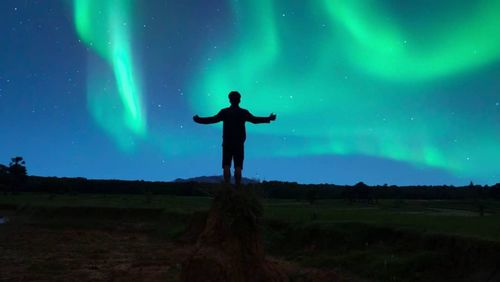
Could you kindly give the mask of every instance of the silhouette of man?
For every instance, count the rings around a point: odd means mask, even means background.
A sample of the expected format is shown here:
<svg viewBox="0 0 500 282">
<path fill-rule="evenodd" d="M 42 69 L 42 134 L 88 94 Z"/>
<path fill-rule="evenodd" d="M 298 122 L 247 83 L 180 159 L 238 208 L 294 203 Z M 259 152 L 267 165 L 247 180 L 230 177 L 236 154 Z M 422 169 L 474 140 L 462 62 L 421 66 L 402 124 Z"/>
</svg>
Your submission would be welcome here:
<svg viewBox="0 0 500 282">
<path fill-rule="evenodd" d="M 201 124 L 210 124 L 222 121 L 223 123 L 223 141 L 222 145 L 223 149 L 222 160 L 222 164 L 224 179 L 225 183 L 229 184 L 231 176 L 230 169 L 232 160 L 234 160 L 234 173 L 236 186 L 239 186 L 241 182 L 244 156 L 244 144 L 246 137 L 245 122 L 250 122 L 255 124 L 260 123 L 269 123 L 277 118 L 275 114 L 271 114 L 267 117 L 257 117 L 252 115 L 248 110 L 240 108 L 239 105 L 241 98 L 240 92 L 232 91 L 228 95 L 231 106 L 220 110 L 219 113 L 211 117 L 200 117 L 196 114 L 193 118 L 194 121 Z"/>
</svg>

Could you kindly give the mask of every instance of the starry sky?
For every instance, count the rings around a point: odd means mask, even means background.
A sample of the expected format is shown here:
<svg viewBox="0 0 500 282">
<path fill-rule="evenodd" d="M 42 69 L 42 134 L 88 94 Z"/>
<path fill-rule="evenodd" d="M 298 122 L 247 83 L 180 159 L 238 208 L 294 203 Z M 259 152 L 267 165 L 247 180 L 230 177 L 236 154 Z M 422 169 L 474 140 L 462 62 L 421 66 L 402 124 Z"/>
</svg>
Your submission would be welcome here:
<svg viewBox="0 0 500 282">
<path fill-rule="evenodd" d="M 0 163 L 7 164 L 12 156 L 25 157 L 29 174 L 110 179 L 169 180 L 221 173 L 221 124 L 206 126 L 193 123 L 192 115 L 209 116 L 228 106 L 227 93 L 237 89 L 242 95 L 241 106 L 259 117 L 277 113 L 276 122 L 260 125 L 248 124 L 244 176 L 258 179 L 320 183 L 353 184 L 360 181 L 370 184 L 440 184 L 463 185 L 470 183 L 489 184 L 500 182 L 500 6 L 500 0 L 457 1 L 404 0 L 182 0 L 43 0 L 0 0 Z"/>
</svg>

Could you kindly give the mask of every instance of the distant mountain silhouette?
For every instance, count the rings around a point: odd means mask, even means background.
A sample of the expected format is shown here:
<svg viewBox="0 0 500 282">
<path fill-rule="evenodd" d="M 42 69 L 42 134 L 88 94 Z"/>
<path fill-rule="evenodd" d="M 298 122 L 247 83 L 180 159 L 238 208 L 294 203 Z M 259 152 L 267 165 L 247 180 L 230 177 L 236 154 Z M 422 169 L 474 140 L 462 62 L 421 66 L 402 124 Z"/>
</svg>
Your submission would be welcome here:
<svg viewBox="0 0 500 282">
<path fill-rule="evenodd" d="M 220 183 L 224 181 L 224 180 L 223 176 L 219 175 L 220 176 L 202 176 L 184 179 L 182 178 L 178 178 L 173 181 L 175 182 L 189 182 L 210 183 Z M 245 178 L 244 176 L 242 179 L 242 183 L 245 184 L 256 183 L 260 183 L 261 181 L 257 179 Z"/>
</svg>

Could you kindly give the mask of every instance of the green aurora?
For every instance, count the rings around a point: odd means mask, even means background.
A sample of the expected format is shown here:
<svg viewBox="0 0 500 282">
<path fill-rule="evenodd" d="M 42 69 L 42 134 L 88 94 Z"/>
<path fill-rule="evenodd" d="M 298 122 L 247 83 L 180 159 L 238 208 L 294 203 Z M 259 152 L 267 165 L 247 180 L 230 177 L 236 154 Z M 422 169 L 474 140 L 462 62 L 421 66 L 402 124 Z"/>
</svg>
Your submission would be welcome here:
<svg viewBox="0 0 500 282">
<path fill-rule="evenodd" d="M 466 4 L 457 2 L 453 9 L 439 11 L 431 16 L 425 13 L 425 1 L 411 18 L 404 18 L 390 8 L 394 1 L 330 0 L 297 1 L 279 0 L 228 0 L 231 6 L 234 33 L 227 37 L 228 44 L 216 49 L 207 46 L 203 52 L 211 60 L 200 60 L 186 85 L 190 110 L 201 115 L 212 115 L 227 104 L 227 92 L 237 90 L 243 94 L 242 105 L 259 116 L 277 112 L 279 126 L 273 127 L 272 133 L 265 127 L 248 129 L 259 134 L 300 138 L 304 142 L 287 146 L 270 146 L 267 154 L 275 156 L 326 155 L 365 155 L 407 162 L 416 166 L 441 168 L 461 177 L 473 176 L 488 177 L 498 172 L 498 168 L 481 164 L 500 163 L 499 147 L 500 139 L 496 109 L 482 115 L 459 115 L 449 107 L 440 90 L 500 60 L 500 0 L 484 0 Z M 134 20 L 133 5 L 140 3 L 132 0 L 74 0 L 75 28 L 84 43 L 104 60 L 112 71 L 112 76 L 89 62 L 88 83 L 88 103 L 93 116 L 124 150 L 131 151 L 134 138 L 155 139 L 165 133 L 148 132 L 140 81 L 140 74 L 132 46 L 133 36 L 130 23 Z M 177 139 L 167 132 L 165 140 Z"/>
<path fill-rule="evenodd" d="M 445 81 L 453 81 L 454 77 L 474 72 L 500 59 L 500 1 L 480 1 L 476 4 L 465 5 L 447 17 L 447 22 L 434 21 L 431 28 L 405 31 L 404 18 L 396 22 L 397 15 L 392 15 L 386 7 L 389 1 L 331 1 L 282 1 L 250 0 L 232 2 L 237 33 L 230 48 L 221 51 L 207 64 L 193 82 L 196 86 L 190 100 L 195 112 L 213 114 L 228 103 L 225 93 L 237 88 L 243 95 L 242 105 L 258 113 L 266 114 L 271 110 L 277 113 L 280 125 L 273 130 L 273 134 L 298 136 L 308 140 L 303 146 L 290 147 L 279 151 L 273 150 L 274 154 L 288 156 L 310 154 L 364 155 L 388 158 L 412 163 L 417 166 L 429 166 L 443 168 L 457 175 L 490 175 L 497 172 L 495 167 L 485 168 L 481 163 L 500 163 L 500 154 L 491 154 L 499 149 L 500 135 L 478 117 L 456 117 L 454 112 L 433 104 L 431 93 L 439 94 L 439 85 Z M 474 134 L 478 130 L 482 133 L 480 144 Z M 464 19 L 463 10 L 473 9 Z M 264 127 L 254 131 L 269 134 Z M 286 10 L 301 11 L 287 14 Z M 420 20 L 428 15 L 421 13 Z"/>
<path fill-rule="evenodd" d="M 142 103 L 141 89 L 139 79 L 139 72 L 135 66 L 132 47 L 131 25 L 133 4 L 133 0 L 74 0 L 74 14 L 76 30 L 82 41 L 107 62 L 112 70 L 113 76 L 108 77 L 106 73 L 89 64 L 88 97 L 90 111 L 99 124 L 112 135 L 120 146 L 125 149 L 130 149 L 131 145 L 128 139 L 132 136 L 144 136 L 146 132 L 146 118 Z M 119 99 L 114 95 L 119 94 Z"/>
</svg>

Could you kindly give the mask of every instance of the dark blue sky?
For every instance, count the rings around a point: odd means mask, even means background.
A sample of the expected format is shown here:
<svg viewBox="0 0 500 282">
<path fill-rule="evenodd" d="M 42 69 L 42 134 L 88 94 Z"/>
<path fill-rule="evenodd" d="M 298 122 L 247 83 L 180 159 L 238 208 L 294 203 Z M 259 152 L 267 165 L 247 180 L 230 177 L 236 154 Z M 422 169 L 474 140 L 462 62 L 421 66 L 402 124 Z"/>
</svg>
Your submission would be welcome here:
<svg viewBox="0 0 500 282">
<path fill-rule="evenodd" d="M 140 74 L 142 98 L 147 133 L 137 136 L 129 132 L 112 133 L 113 121 L 99 120 L 92 105 L 92 87 L 106 88 L 92 77 L 113 77 L 110 65 L 76 33 L 72 1 L 0 1 L 0 163 L 7 164 L 12 156 L 24 156 L 29 174 L 48 176 L 79 176 L 89 178 L 163 180 L 221 174 L 221 126 L 203 127 L 192 122 L 193 114 L 210 115 L 225 104 L 210 104 L 212 100 L 225 101 L 228 92 L 210 93 L 218 98 L 204 100 L 210 88 L 211 75 L 231 68 L 231 63 L 245 61 L 229 54 L 247 54 L 243 47 L 268 40 L 268 35 L 245 25 L 259 26 L 250 11 L 241 18 L 234 1 L 141 1 L 134 6 L 129 24 L 136 72 Z M 262 88 L 271 102 L 250 93 L 252 88 L 237 80 L 234 85 L 244 87 L 242 105 L 257 115 L 278 114 L 278 120 L 271 125 L 248 125 L 244 176 L 261 179 L 319 183 L 353 184 L 360 181 L 372 184 L 466 184 L 472 180 L 477 183 L 492 184 L 500 181 L 500 115 L 499 50 L 488 63 L 466 70 L 430 78 L 416 71 L 414 80 L 372 70 L 370 65 L 357 66 L 347 54 L 334 57 L 335 64 L 329 67 L 326 58 L 310 64 L 309 59 L 317 55 L 316 44 L 328 45 L 323 36 L 312 32 L 305 23 L 320 13 L 312 7 L 310 12 L 301 1 L 277 1 L 272 17 L 288 19 L 276 24 L 281 42 L 294 43 L 291 49 L 277 49 L 277 61 L 269 64 L 284 72 L 261 71 L 254 80 L 265 81 L 271 76 L 277 76 L 272 88 Z M 289 100 L 300 98 L 289 89 L 306 89 L 296 77 L 303 77 L 320 88 L 321 104 L 308 104 L 305 97 L 301 108 L 275 101 L 273 95 L 286 96 Z M 328 83 L 328 74 L 342 72 L 341 81 L 352 80 L 352 84 L 339 84 L 332 93 L 344 91 L 350 92 L 346 104 L 351 111 L 334 107 L 323 85 Z M 377 107 L 376 101 L 389 102 L 384 115 L 372 114 L 381 121 L 361 126 L 356 124 L 370 119 L 363 116 L 355 117 L 358 105 L 367 111 Z M 408 6 L 399 1 L 382 1 L 400 23 L 397 12 L 408 13 Z M 254 64 L 266 56 L 269 47 L 256 44 L 248 62 Z M 426 120 L 414 129 L 399 120 L 414 121 Z M 376 98 L 359 94 L 368 89 L 382 93 Z M 315 46 L 303 46 L 291 39 L 299 36 Z M 315 65 L 315 75 L 307 76 L 307 64 Z M 265 7 L 256 6 L 260 18 L 267 16 Z M 287 80 L 290 88 L 279 88 L 279 80 Z M 318 18 L 318 27 L 328 26 Z M 364 132 L 378 131 L 376 137 Z M 403 22 L 400 26 L 411 26 L 411 22 Z M 384 125 L 391 118 L 398 121 Z M 411 93 L 404 97 L 394 93 Z M 422 24 L 422 29 L 433 28 Z"/>
</svg>

